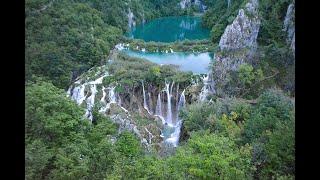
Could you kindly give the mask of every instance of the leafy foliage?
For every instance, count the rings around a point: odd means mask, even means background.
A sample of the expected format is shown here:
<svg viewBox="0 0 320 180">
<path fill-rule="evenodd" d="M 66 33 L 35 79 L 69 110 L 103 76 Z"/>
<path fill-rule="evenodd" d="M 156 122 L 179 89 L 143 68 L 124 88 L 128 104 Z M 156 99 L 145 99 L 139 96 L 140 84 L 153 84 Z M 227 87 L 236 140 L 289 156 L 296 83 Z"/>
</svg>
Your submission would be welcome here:
<svg viewBox="0 0 320 180">
<path fill-rule="evenodd" d="M 244 0 L 238 1 L 232 1 L 230 6 L 229 8 L 226 0 L 215 0 L 211 1 L 207 0 L 205 1 L 209 8 L 207 12 L 205 12 L 205 13 L 202 19 L 203 19 L 203 26 L 207 27 L 211 29 L 211 39 L 213 43 L 218 44 L 219 41 L 227 25 L 231 23 L 238 13 L 239 8 L 242 6 L 245 1 Z"/>
<path fill-rule="evenodd" d="M 26 80 L 33 79 L 31 75 L 46 77 L 53 82 L 53 84 L 61 88 L 65 88 L 72 80 L 84 71 L 106 59 L 109 51 L 118 41 L 122 32 L 121 30 L 108 24 L 103 20 L 102 13 L 92 8 L 86 4 L 69 1 L 58 1 L 60 2 L 51 1 L 45 10 L 39 11 L 33 7 L 41 8 L 43 3 L 32 0 L 28 0 L 26 4 L 32 4 L 32 6 L 26 6 Z"/>
<path fill-rule="evenodd" d="M 83 72 L 106 61 L 108 54 L 115 44 L 122 40 L 123 33 L 128 30 L 127 15 L 129 8 L 134 14 L 137 23 L 157 17 L 192 13 L 198 10 L 193 7 L 184 11 L 179 10 L 179 0 L 146 0 L 80 0 L 72 1 L 26 0 L 26 37 L 25 41 L 26 53 L 25 142 L 26 179 L 217 179 L 295 179 L 295 132 L 294 101 L 278 89 L 270 89 L 260 94 L 267 87 L 277 85 L 286 91 L 294 92 L 294 56 L 285 41 L 285 33 L 281 30 L 286 10 L 291 0 L 260 0 L 259 11 L 262 19 L 262 23 L 258 38 L 259 44 L 259 64 L 242 64 L 238 71 L 233 74 L 231 82 L 244 89 L 251 89 L 244 100 L 238 97 L 224 98 L 215 97 L 211 102 L 200 102 L 189 105 L 181 111 L 180 117 L 184 120 L 179 147 L 169 157 L 159 157 L 158 154 L 146 153 L 137 137 L 129 132 L 118 133 L 118 128 L 111 120 L 98 112 L 99 104 L 93 108 L 93 124 L 83 117 L 84 109 L 71 100 L 63 90 L 77 77 Z M 103 86 L 115 86 L 115 91 L 121 94 L 135 91 L 141 87 L 141 80 L 146 86 L 159 87 L 166 81 L 175 81 L 182 88 L 188 87 L 196 76 L 189 72 L 181 72 L 171 65 L 159 66 L 142 59 L 132 58 L 120 53 L 117 60 L 112 62 L 105 67 L 114 76 L 108 76 L 103 79 Z M 203 25 L 212 29 L 211 33 L 212 43 L 217 43 L 227 25 L 231 23 L 240 9 L 246 1 L 233 1 L 228 9 L 226 0 L 205 0 L 208 10 L 203 17 Z M 152 42 L 140 45 L 144 42 L 133 41 L 141 47 L 154 48 L 169 48 L 183 50 L 203 50 L 211 46 L 209 41 L 185 41 L 181 43 L 156 44 Z M 279 71 L 279 75 L 267 85 L 251 87 L 270 74 L 270 69 Z M 138 115 L 133 117 L 138 126 L 150 125 L 149 120 Z M 97 67 L 87 73 L 90 78 L 94 78 Z M 248 100 L 257 97 L 258 99 Z"/>
</svg>

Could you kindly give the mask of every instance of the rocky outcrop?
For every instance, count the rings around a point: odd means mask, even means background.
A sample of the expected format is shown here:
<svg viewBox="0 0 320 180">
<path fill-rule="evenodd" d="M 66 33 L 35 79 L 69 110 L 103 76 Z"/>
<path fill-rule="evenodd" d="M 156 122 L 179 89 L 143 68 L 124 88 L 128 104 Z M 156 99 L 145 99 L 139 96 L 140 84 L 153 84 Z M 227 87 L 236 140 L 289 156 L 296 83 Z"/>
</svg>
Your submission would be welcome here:
<svg viewBox="0 0 320 180">
<path fill-rule="evenodd" d="M 223 96 L 227 93 L 229 93 L 225 91 L 225 86 L 228 84 L 230 72 L 232 71 L 236 71 L 241 64 L 246 63 L 250 63 L 254 57 L 257 45 L 257 38 L 259 31 L 261 22 L 258 13 L 258 0 L 249 0 L 244 9 L 240 9 L 237 16 L 231 24 L 227 26 L 220 40 L 219 45 L 219 50 L 215 52 L 214 59 L 215 62 L 213 66 L 212 74 L 212 78 L 211 80 L 214 85 L 215 90 L 214 92 L 218 95 Z"/>
<path fill-rule="evenodd" d="M 200 11 L 200 12 L 204 12 L 207 8 L 206 4 L 205 6 L 203 0 L 181 0 L 179 4 L 181 9 L 184 9 L 189 8 L 193 5 L 198 6 Z"/>
<path fill-rule="evenodd" d="M 295 50 L 295 1 L 288 6 L 288 7 L 286 15 L 284 21 L 284 27 L 283 32 L 284 30 L 287 34 L 287 38 L 286 40 L 290 47 L 293 51 L 294 54 Z"/>
<path fill-rule="evenodd" d="M 245 9 L 240 9 L 238 14 L 233 23 L 227 26 L 223 34 L 220 39 L 219 46 L 221 50 L 232 50 L 244 48 L 250 48 L 256 46 L 256 41 L 258 34 L 260 25 L 260 21 L 258 17 L 258 1 L 256 0 L 251 0 L 248 4 L 247 2 Z"/>
</svg>

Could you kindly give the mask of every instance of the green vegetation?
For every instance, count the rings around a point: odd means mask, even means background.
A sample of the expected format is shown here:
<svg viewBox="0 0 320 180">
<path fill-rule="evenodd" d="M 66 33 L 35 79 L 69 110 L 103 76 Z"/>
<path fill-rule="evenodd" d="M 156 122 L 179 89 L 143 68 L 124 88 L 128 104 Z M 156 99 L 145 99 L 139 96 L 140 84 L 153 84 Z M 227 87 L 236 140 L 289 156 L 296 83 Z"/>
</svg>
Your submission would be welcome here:
<svg viewBox="0 0 320 180">
<path fill-rule="evenodd" d="M 279 73 L 276 78 L 276 84 L 289 93 L 294 97 L 295 87 L 295 60 L 294 55 L 292 51 L 286 41 L 287 33 L 283 29 L 283 23 L 286 15 L 287 9 L 289 4 L 293 2 L 292 0 L 284 0 L 280 1 L 270 0 L 261 0 L 259 6 L 260 13 L 262 18 L 260 31 L 258 35 L 258 41 L 260 48 L 261 54 L 264 54 L 260 60 L 269 66 L 264 69 L 271 68 L 276 69 Z"/>
<path fill-rule="evenodd" d="M 195 40 L 189 41 L 191 40 L 177 41 L 172 43 L 154 42 L 146 42 L 142 40 L 134 39 L 128 39 L 127 38 L 126 43 L 128 43 L 130 47 L 130 49 L 135 50 L 135 47 L 139 46 L 139 50 L 140 49 L 144 48 L 146 51 L 151 52 L 163 52 L 168 51 L 169 53 L 172 49 L 175 52 L 209 52 L 214 50 L 214 48 L 211 42 L 207 40 Z"/>
<path fill-rule="evenodd" d="M 73 79 L 91 67 L 98 64 L 102 61 L 106 59 L 109 51 L 118 42 L 122 32 L 121 30 L 108 24 L 103 20 L 102 13 L 86 4 L 69 1 L 50 1 L 51 5 L 41 11 L 41 9 L 46 3 L 39 1 L 28 0 L 26 7 L 26 18 L 25 22 L 26 28 L 26 80 L 32 80 L 34 75 L 44 77 L 56 86 L 60 88 L 66 88 Z"/>
<path fill-rule="evenodd" d="M 183 135 L 186 136 L 197 132 L 208 131 L 214 134 L 231 139 L 240 150 L 244 146 L 250 149 L 249 161 L 252 162 L 246 165 L 250 166 L 245 173 L 249 173 L 251 177 L 259 178 L 272 177 L 287 177 L 291 180 L 294 176 L 295 170 L 295 130 L 294 105 L 291 99 L 285 96 L 282 91 L 275 89 L 270 89 L 261 94 L 257 101 L 254 105 L 243 99 L 217 99 L 214 103 L 198 104 L 193 104 L 183 111 L 182 116 L 184 120 L 184 130 Z M 183 147 L 189 145 L 191 139 L 181 137 L 188 140 Z M 202 147 L 206 145 L 204 143 Z"/>
<path fill-rule="evenodd" d="M 245 0 L 233 0 L 231 1 L 231 5 L 228 9 L 228 5 L 226 0 L 211 0 L 213 1 L 206 0 L 205 2 L 208 6 L 209 7 L 208 11 L 204 14 L 202 24 L 206 27 L 211 29 L 211 39 L 214 44 L 218 44 L 221 37 L 227 25 L 231 24 L 235 17 L 237 16 L 239 8 L 243 6 L 246 2 Z"/>
<path fill-rule="evenodd" d="M 176 67 L 168 65 L 160 66 L 145 60 L 131 57 L 121 53 L 109 51 L 119 42 L 129 42 L 131 47 L 139 46 L 150 51 L 156 50 L 195 51 L 213 50 L 225 28 L 236 17 L 239 8 L 247 1 L 233 1 L 228 9 L 226 0 L 204 0 L 209 9 L 203 16 L 203 25 L 212 29 L 211 41 L 185 41 L 177 43 L 147 43 L 136 40 L 128 40 L 122 36 L 127 29 L 127 12 L 129 7 L 134 14 L 136 23 L 159 17 L 197 12 L 195 7 L 181 11 L 178 5 L 179 0 L 89 0 L 68 1 L 64 0 L 27 0 L 25 12 L 26 37 L 25 42 L 26 81 L 25 98 L 25 179 L 243 179 L 295 179 L 295 136 L 294 71 L 295 63 L 294 56 L 286 41 L 286 34 L 282 30 L 283 22 L 290 0 L 261 0 L 259 6 L 262 23 L 258 38 L 259 44 L 258 53 L 252 63 L 242 64 L 238 70 L 226 77 L 229 81 L 224 91 L 232 92 L 232 97 L 211 96 L 208 102 L 193 102 L 181 110 L 179 115 L 183 120 L 179 146 L 163 156 L 156 151 L 147 152 L 138 139 L 133 133 L 125 131 L 119 132 L 118 126 L 111 121 L 110 117 L 99 113 L 99 102 L 93 108 L 93 120 L 91 124 L 84 116 L 84 104 L 79 106 L 67 96 L 65 90 L 79 75 L 83 81 L 94 80 L 105 69 L 112 75 L 104 77 L 101 85 L 97 85 L 98 92 L 95 97 L 97 101 L 102 97 L 102 84 L 106 87 L 114 86 L 117 93 L 124 97 L 130 97 L 130 93 L 141 90 L 141 82 L 155 89 L 162 89 L 165 81 L 174 81 L 179 84 L 180 90 L 190 86 L 195 79 L 199 80 L 199 75 L 194 75 L 190 72 L 179 72 Z M 150 130 L 156 129 L 156 122 L 138 112 L 130 112 L 134 123 L 140 127 L 150 126 Z M 186 99 L 191 99 L 193 89 L 186 91 Z"/>
<path fill-rule="evenodd" d="M 126 92 L 132 92 L 133 89 L 137 88 L 141 88 L 141 82 L 143 81 L 146 83 L 151 84 L 157 87 L 164 84 L 165 80 L 170 81 L 174 81 L 182 86 L 180 86 L 181 90 L 191 84 L 192 78 L 194 75 L 190 72 L 183 72 L 179 71 L 176 67 L 170 65 L 166 65 L 160 66 L 151 62 L 143 60 L 144 59 L 130 57 L 123 53 L 117 54 L 117 60 L 111 63 L 109 67 L 109 72 L 114 75 L 107 77 L 102 81 L 106 84 L 110 84 L 112 82 L 117 82 L 119 86 L 123 87 Z"/>
</svg>

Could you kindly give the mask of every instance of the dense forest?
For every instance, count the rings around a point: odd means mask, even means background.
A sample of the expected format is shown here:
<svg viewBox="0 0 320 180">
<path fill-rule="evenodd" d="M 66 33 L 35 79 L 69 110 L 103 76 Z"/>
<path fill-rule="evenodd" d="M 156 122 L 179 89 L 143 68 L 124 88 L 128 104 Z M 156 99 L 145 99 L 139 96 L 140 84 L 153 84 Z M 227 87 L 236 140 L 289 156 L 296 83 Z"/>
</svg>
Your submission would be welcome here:
<svg viewBox="0 0 320 180">
<path fill-rule="evenodd" d="M 294 29 L 294 22 L 288 23 L 288 9 L 294 7 L 294 0 L 200 0 L 206 7 L 204 11 L 194 1 L 166 0 L 26 0 L 25 7 L 25 179 L 295 179 L 295 65 L 294 34 L 289 29 Z M 171 43 L 145 43 L 141 41 L 132 42 L 134 47 L 143 44 L 150 49 L 160 46 L 165 49 L 168 45 L 175 50 L 186 50 L 196 48 L 200 51 L 205 49 L 214 52 L 216 59 L 245 59 L 236 69 L 221 69 L 222 65 L 214 62 L 210 64 L 210 77 L 215 83 L 215 93 L 211 93 L 202 101 L 196 100 L 205 83 L 202 76 L 180 71 L 175 66 L 165 65 L 161 66 L 142 59 L 129 57 L 121 52 L 117 52 L 114 47 L 121 42 L 131 42 L 124 35 L 131 27 L 161 17 L 191 15 L 201 16 L 203 27 L 210 29 L 210 39 L 202 41 L 187 41 Z M 85 117 L 86 103 L 78 104 L 66 92 L 75 88 L 77 82 L 87 83 L 98 77 L 103 70 L 112 75 L 103 78 L 101 85 L 97 85 L 98 93 L 93 98 L 100 99 L 105 96 L 100 90 L 111 85 L 115 87 L 115 91 L 130 112 L 130 117 L 138 129 L 148 127 L 153 135 L 161 125 L 146 112 L 137 111 L 144 104 L 137 94 L 144 94 L 145 89 L 153 94 L 161 93 L 164 82 L 175 82 L 178 86 L 171 85 L 171 91 L 184 91 L 186 106 L 176 113 L 183 121 L 178 147 L 165 148 L 155 143 L 146 148 L 136 134 L 126 130 L 114 120 L 114 116 L 99 112 L 101 104 L 94 104 L 92 108 L 92 120 Z M 243 58 L 241 53 L 248 50 L 249 46 L 238 50 L 224 50 L 220 39 L 227 34 L 228 25 L 234 23 L 241 14 L 239 9 L 249 8 L 246 4 L 258 2 L 258 14 L 247 13 L 251 23 L 258 17 L 259 26 L 254 54 Z M 117 107 L 111 105 L 109 114 L 125 116 Z M 187 7 L 181 8 L 180 4 L 185 1 L 191 3 Z M 92 89 L 85 87 L 83 91 L 93 94 Z M 130 13 L 134 14 L 134 22 L 130 22 Z M 158 100 L 149 95 L 154 104 Z"/>
</svg>

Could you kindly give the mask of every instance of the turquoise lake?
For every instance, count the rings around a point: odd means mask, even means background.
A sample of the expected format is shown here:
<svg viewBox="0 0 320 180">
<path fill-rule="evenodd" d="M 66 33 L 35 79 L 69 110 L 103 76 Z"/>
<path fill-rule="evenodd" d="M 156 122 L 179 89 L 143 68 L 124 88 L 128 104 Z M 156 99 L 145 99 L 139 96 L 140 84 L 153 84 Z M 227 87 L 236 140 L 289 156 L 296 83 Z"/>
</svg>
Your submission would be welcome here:
<svg viewBox="0 0 320 180">
<path fill-rule="evenodd" d="M 191 71 L 195 74 L 204 74 L 208 72 L 209 65 L 212 60 L 212 54 L 208 53 L 191 53 L 177 52 L 171 53 L 149 52 L 135 51 L 129 50 L 123 50 L 123 52 L 130 56 L 134 57 L 143 58 L 155 63 L 160 64 L 167 64 L 165 65 L 171 64 L 179 66 L 179 69 L 183 71 Z"/>
<path fill-rule="evenodd" d="M 210 30 L 206 29 L 201 26 L 201 17 L 185 16 L 179 16 L 177 17 L 167 17 L 155 19 L 148 22 L 144 24 L 140 24 L 127 33 L 127 36 L 136 39 L 142 39 L 147 42 L 149 41 L 162 42 L 170 42 L 179 41 L 187 39 L 192 40 L 200 40 L 209 38 Z"/>
<path fill-rule="evenodd" d="M 135 27 L 132 31 L 127 34 L 130 37 L 136 39 L 142 39 L 145 41 L 166 42 L 170 42 L 179 41 L 187 39 L 192 40 L 198 40 L 205 39 L 209 38 L 209 30 L 201 27 L 201 17 L 182 16 L 180 17 L 166 17 L 153 20 L 143 25 L 139 25 Z M 177 65 L 180 70 L 185 71 L 191 71 L 195 74 L 203 74 L 207 73 L 210 64 L 212 60 L 213 54 L 208 52 L 204 53 L 171 52 L 170 53 L 160 52 L 147 52 L 132 50 L 124 49 L 123 52 L 130 56 L 135 57 L 142 58 L 161 65 L 169 65 L 167 64 Z"/>
</svg>

